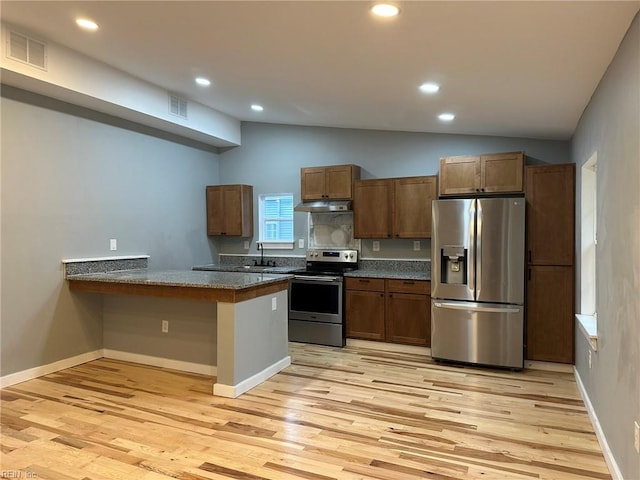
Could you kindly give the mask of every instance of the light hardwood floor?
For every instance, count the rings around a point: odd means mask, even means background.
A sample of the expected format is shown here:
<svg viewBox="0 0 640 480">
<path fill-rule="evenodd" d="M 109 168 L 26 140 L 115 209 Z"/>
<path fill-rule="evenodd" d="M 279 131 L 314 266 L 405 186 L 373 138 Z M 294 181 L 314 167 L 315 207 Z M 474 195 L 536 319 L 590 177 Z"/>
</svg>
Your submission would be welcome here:
<svg viewBox="0 0 640 480">
<path fill-rule="evenodd" d="M 291 344 L 292 366 L 235 400 L 211 396 L 213 378 L 102 359 L 22 383 L 2 390 L 1 476 L 21 474 L 21 478 L 62 479 L 277 479 L 538 479 L 604 479 L 610 476 L 572 374 L 531 370 L 519 372 L 439 365 L 423 354 L 394 352 L 358 347 L 337 348 Z"/>
</svg>

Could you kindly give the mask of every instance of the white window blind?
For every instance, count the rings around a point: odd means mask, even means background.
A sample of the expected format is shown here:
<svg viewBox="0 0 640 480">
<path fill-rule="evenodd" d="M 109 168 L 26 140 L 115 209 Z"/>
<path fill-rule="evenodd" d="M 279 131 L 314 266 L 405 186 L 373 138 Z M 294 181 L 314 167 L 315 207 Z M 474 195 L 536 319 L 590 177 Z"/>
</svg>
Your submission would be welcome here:
<svg viewBox="0 0 640 480">
<path fill-rule="evenodd" d="M 293 194 L 263 194 L 259 196 L 259 238 L 266 248 L 293 248 L 294 237 L 293 208 Z"/>
</svg>

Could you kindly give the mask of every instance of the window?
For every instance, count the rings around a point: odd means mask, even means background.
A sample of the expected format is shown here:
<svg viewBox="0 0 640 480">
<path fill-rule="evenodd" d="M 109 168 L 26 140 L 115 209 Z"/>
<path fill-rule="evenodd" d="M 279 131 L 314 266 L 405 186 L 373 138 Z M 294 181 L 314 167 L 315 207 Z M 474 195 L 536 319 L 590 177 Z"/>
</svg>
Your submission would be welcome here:
<svg viewBox="0 0 640 480">
<path fill-rule="evenodd" d="M 264 244 L 264 248 L 293 248 L 294 244 L 293 201 L 293 194 L 261 194 L 259 198 L 259 241 Z"/>
<path fill-rule="evenodd" d="M 597 224 L 597 153 L 594 153 L 582 167 L 581 176 L 581 308 L 581 314 L 596 316 L 596 277 L 597 273 L 596 266 Z"/>
</svg>

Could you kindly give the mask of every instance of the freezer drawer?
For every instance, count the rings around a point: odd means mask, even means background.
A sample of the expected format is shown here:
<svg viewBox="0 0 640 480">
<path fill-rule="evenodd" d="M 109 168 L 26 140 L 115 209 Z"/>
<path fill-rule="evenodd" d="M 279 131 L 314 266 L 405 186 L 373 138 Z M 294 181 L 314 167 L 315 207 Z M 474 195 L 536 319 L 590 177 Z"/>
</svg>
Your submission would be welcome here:
<svg viewBox="0 0 640 480">
<path fill-rule="evenodd" d="M 523 369 L 524 321 L 524 307 L 515 305 L 487 304 L 468 302 L 447 301 L 432 299 L 431 337 L 431 354 L 434 359 L 449 360 L 478 364 Z"/>
</svg>

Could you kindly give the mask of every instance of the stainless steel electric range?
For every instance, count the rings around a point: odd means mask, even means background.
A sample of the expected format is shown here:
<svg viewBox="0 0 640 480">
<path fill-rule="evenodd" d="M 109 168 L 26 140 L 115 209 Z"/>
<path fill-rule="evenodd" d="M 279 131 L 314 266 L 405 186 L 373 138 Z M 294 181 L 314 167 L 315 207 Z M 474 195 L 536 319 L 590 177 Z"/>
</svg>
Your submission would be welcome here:
<svg viewBox="0 0 640 480">
<path fill-rule="evenodd" d="M 296 273 L 290 283 L 289 298 L 289 341 L 318 344 L 341 347 L 345 345 L 344 313 L 344 294 L 343 281 L 345 273 L 358 268 L 358 250 L 337 249 L 335 250 L 308 250 L 306 256 L 307 262 L 305 271 Z"/>
</svg>

